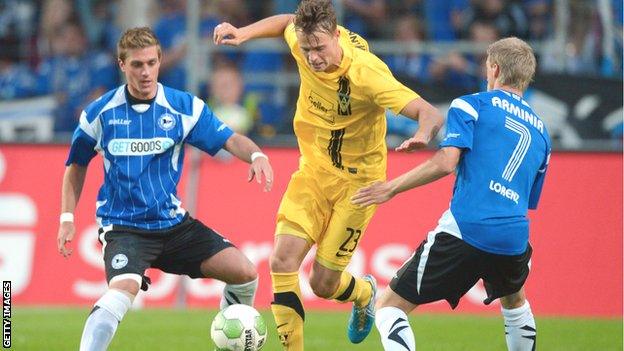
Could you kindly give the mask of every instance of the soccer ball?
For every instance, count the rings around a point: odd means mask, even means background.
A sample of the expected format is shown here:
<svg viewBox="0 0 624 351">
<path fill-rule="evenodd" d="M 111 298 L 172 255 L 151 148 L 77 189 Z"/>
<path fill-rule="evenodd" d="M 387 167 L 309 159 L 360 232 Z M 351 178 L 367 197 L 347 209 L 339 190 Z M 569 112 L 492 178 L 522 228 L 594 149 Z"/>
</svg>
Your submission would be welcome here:
<svg viewBox="0 0 624 351">
<path fill-rule="evenodd" d="M 211 337 L 217 348 L 217 351 L 258 351 L 264 346 L 267 335 L 267 327 L 263 318 L 256 309 L 250 306 L 241 304 L 235 304 L 229 306 L 218 313 L 214 319 L 211 326 Z"/>
</svg>

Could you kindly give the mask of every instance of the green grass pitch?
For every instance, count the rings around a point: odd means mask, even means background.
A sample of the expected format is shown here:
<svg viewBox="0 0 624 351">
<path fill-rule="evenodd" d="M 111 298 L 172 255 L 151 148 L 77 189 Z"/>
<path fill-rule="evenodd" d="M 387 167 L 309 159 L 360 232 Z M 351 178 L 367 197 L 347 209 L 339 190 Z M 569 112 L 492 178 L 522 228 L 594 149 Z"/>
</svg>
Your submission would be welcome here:
<svg viewBox="0 0 624 351">
<path fill-rule="evenodd" d="M 196 309 L 185 310 L 169 309 L 130 310 L 121 324 L 109 349 L 129 351 L 138 350 L 157 351 L 214 350 L 209 335 L 209 326 L 217 311 Z M 413 313 L 410 319 L 415 333 L 418 351 L 465 350 L 469 351 L 506 350 L 502 320 L 500 316 L 480 316 L 457 314 L 423 314 Z M 72 308 L 15 307 L 12 312 L 12 350 L 33 351 L 77 350 L 84 321 L 90 309 Z M 594 319 L 537 317 L 538 333 L 538 350 L 560 351 L 589 350 L 609 351 L 622 350 L 623 336 L 622 319 Z M 349 350 L 364 351 L 381 350 L 378 333 L 375 328 L 365 341 L 357 345 L 350 344 L 346 336 L 347 312 L 330 312 L 308 311 L 306 315 L 306 351 Z M 270 351 L 282 350 L 274 331 L 275 325 L 269 311 L 261 311 L 269 327 L 269 339 L 263 350 Z"/>
</svg>

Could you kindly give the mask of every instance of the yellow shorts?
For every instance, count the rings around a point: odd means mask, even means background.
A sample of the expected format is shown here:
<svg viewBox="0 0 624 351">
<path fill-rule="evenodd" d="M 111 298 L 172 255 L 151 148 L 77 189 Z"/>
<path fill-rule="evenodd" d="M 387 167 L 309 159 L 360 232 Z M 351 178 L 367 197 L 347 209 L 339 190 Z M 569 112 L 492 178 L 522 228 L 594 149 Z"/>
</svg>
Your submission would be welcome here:
<svg viewBox="0 0 624 351">
<path fill-rule="evenodd" d="M 308 166 L 303 166 L 293 174 L 281 202 L 277 215 L 276 235 L 288 234 L 303 238 L 311 244 L 317 243 L 316 261 L 325 267 L 338 271 L 343 271 L 349 263 L 354 252 L 363 236 L 364 232 L 376 209 L 376 206 L 361 207 L 351 204 L 350 199 L 357 190 L 371 182 L 343 177 L 322 169 L 313 169 Z"/>
</svg>

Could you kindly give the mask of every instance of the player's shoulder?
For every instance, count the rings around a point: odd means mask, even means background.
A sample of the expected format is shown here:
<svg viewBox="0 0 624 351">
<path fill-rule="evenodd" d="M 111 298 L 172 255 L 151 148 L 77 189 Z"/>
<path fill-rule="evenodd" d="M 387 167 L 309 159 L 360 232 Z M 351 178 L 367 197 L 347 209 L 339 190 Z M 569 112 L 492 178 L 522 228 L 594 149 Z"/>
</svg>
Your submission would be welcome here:
<svg viewBox="0 0 624 351">
<path fill-rule="evenodd" d="M 291 21 L 286 27 L 283 33 L 283 35 L 284 39 L 291 50 L 293 50 L 297 43 L 296 31 L 295 30 L 294 22 Z"/>
<path fill-rule="evenodd" d="M 203 101 L 202 101 L 191 93 L 159 84 L 159 87 L 162 87 L 162 95 L 157 95 L 157 103 L 168 107 L 182 115 L 191 116 L 200 113 L 204 105 Z"/>
<path fill-rule="evenodd" d="M 489 98 L 484 94 L 488 92 L 478 92 L 476 93 L 468 94 L 460 96 L 452 100 L 449 109 L 458 109 L 463 111 L 467 113 L 476 119 L 478 119 L 478 112 L 481 107 L 483 102 Z"/>
<path fill-rule="evenodd" d="M 86 106 L 84 110 L 87 120 L 91 122 L 104 112 L 109 109 L 120 105 L 126 102 L 125 97 L 124 88 L 124 84 L 107 92 Z"/>
<path fill-rule="evenodd" d="M 385 79 L 393 77 L 391 72 L 387 65 L 378 57 L 374 54 L 368 51 L 353 49 L 353 58 L 349 70 L 349 77 L 355 82 L 361 81 L 363 84 L 375 82 L 379 79 Z"/>
<path fill-rule="evenodd" d="M 338 29 L 341 35 L 343 35 L 353 47 L 353 48 L 358 49 L 362 51 L 369 52 L 369 45 L 367 41 L 361 36 L 357 33 L 352 31 L 345 27 L 338 25 Z"/>
</svg>

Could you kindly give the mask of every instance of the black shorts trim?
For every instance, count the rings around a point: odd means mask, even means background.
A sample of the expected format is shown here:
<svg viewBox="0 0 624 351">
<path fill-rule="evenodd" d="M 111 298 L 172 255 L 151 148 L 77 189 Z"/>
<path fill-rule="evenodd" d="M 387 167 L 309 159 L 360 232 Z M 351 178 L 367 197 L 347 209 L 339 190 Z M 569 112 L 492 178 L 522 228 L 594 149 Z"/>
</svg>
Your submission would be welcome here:
<svg viewBox="0 0 624 351">
<path fill-rule="evenodd" d="M 419 305 L 440 300 L 447 300 L 453 309 L 458 305 L 460 299 L 482 278 L 488 297 L 483 301 L 487 305 L 496 299 L 519 291 L 525 283 L 529 273 L 529 264 L 533 249 L 528 245 L 526 251 L 519 255 L 499 255 L 485 252 L 470 245 L 458 238 L 445 232 L 429 234 L 427 239 L 421 243 L 413 256 L 404 264 L 390 283 L 392 290 L 411 303 Z"/>
<path fill-rule="evenodd" d="M 181 275 L 187 275 L 192 278 L 202 278 L 203 275 L 200 270 L 201 263 L 221 251 L 234 245 L 215 231 L 197 220 L 187 215 L 182 222 L 170 228 L 163 230 L 144 230 L 132 227 L 120 226 L 113 225 L 112 227 L 100 228 L 100 238 L 104 246 L 104 259 L 107 282 L 117 275 L 132 273 L 140 275 L 143 279 L 145 291 L 150 280 L 145 276 L 145 270 L 150 267 L 159 269 L 165 272 Z"/>
</svg>

